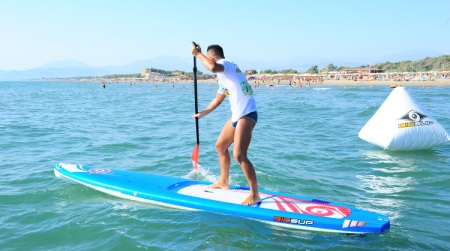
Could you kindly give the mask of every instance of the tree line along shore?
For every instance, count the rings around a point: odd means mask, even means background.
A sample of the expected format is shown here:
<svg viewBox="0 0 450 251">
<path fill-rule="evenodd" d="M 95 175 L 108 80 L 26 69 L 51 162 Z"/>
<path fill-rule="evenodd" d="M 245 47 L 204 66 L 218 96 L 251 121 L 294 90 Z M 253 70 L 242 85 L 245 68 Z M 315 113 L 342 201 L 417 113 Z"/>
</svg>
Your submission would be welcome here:
<svg viewBox="0 0 450 251">
<path fill-rule="evenodd" d="M 335 71 L 310 74 L 309 73 L 293 74 L 285 74 L 281 73 L 271 74 L 246 74 L 249 83 L 251 83 L 255 86 L 262 85 L 275 85 L 286 84 L 300 87 L 314 85 L 381 85 L 450 85 L 450 80 L 449 71 L 435 72 L 405 72 L 401 73 L 393 72 L 374 72 L 370 73 L 363 68 L 350 71 Z M 155 75 L 151 77 L 142 77 L 136 74 L 124 75 L 115 75 L 96 77 L 64 78 L 46 79 L 50 81 L 73 82 L 77 82 L 116 83 L 169 83 L 173 84 L 186 83 L 193 83 L 193 76 L 185 75 L 168 76 L 166 75 Z M 203 83 L 217 83 L 216 75 L 205 74 L 198 75 L 198 82 Z"/>
<path fill-rule="evenodd" d="M 278 71 L 274 70 L 263 70 L 265 71 L 247 70 L 244 72 L 248 80 L 256 85 L 270 85 L 289 84 L 295 86 L 308 86 L 312 84 L 392 84 L 412 85 L 450 85 L 450 54 L 434 58 L 428 57 L 424 59 L 415 61 L 405 61 L 394 63 L 388 62 L 372 65 L 364 65 L 357 67 L 336 67 L 332 63 L 320 70 L 316 64 L 305 72 L 298 72 L 292 69 L 282 70 Z M 151 82 L 156 83 L 170 83 L 174 84 L 181 83 L 192 82 L 194 77 L 193 72 L 176 71 L 169 71 L 153 68 L 147 68 L 142 70 L 140 74 L 118 74 L 102 76 L 88 77 L 59 78 L 47 79 L 53 81 L 76 82 L 127 83 L 147 83 Z M 208 74 L 198 71 L 197 78 L 199 82 L 212 83 L 217 82 L 214 74 Z"/>
</svg>

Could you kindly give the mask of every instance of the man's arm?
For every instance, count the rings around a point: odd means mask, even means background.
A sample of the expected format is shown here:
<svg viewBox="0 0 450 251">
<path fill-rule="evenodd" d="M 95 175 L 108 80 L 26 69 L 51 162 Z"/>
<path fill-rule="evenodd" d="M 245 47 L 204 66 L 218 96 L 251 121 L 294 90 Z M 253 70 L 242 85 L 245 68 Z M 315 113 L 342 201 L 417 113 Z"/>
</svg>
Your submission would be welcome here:
<svg viewBox="0 0 450 251">
<path fill-rule="evenodd" d="M 201 118 L 208 114 L 217 108 L 222 102 L 225 99 L 226 95 L 224 94 L 217 93 L 216 97 L 212 100 L 208 106 L 202 111 L 198 113 L 193 115 L 193 118 Z"/>
<path fill-rule="evenodd" d="M 208 58 L 204 55 L 201 53 L 200 52 L 197 56 L 197 57 L 202 63 L 205 67 L 207 69 L 214 73 L 223 72 L 224 70 L 224 66 L 221 64 L 219 64 Z"/>
<path fill-rule="evenodd" d="M 193 44 L 192 48 L 192 52 L 193 56 L 197 57 L 202 63 L 205 67 L 206 69 L 214 73 L 221 72 L 225 71 L 224 70 L 224 66 L 221 64 L 217 64 L 214 60 L 207 57 L 203 54 L 202 55 L 201 49 L 199 45 L 195 46 Z"/>
</svg>

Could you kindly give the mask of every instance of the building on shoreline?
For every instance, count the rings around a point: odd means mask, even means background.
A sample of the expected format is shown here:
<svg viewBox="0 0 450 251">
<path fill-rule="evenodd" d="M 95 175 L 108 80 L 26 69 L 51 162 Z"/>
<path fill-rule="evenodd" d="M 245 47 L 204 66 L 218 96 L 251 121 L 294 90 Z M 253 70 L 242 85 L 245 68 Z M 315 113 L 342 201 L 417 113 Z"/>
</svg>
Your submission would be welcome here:
<svg viewBox="0 0 450 251">
<path fill-rule="evenodd" d="M 146 68 L 141 70 L 141 77 L 144 78 L 156 78 L 161 76 L 161 74 L 157 72 L 153 72 L 151 68 Z"/>
</svg>

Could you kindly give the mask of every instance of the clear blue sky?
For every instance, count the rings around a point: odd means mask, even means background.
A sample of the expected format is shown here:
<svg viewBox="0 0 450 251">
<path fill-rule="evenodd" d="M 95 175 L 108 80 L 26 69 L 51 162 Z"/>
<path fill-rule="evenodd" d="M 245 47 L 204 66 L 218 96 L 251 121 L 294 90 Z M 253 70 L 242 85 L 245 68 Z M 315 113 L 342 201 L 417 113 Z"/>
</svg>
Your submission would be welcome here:
<svg viewBox="0 0 450 251">
<path fill-rule="evenodd" d="M 450 55 L 450 0 L 379 0 L 375 1 L 353 0 L 304 0 L 256 1 L 232 0 L 217 1 L 131 0 L 127 1 L 109 0 L 78 0 L 74 1 L 52 0 L 0 0 L 0 70 L 30 69 L 54 61 L 70 59 L 78 60 L 92 66 L 122 65 L 138 60 L 167 55 L 189 59 L 191 40 L 198 42 L 204 47 L 214 42 L 224 46 L 226 56 L 249 60 L 274 61 L 306 56 L 312 57 L 351 60 L 363 58 L 371 62 L 390 55 L 414 51 L 422 51 Z"/>
</svg>

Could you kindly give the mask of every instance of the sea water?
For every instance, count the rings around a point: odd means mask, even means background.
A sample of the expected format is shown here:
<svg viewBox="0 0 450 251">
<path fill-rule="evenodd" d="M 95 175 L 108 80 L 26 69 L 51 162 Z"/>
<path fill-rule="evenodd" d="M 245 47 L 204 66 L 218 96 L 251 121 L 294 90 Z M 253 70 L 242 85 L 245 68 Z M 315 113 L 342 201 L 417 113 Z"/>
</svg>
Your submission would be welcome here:
<svg viewBox="0 0 450 251">
<path fill-rule="evenodd" d="M 196 143 L 194 114 L 194 96 L 192 83 L 168 84 L 131 84 L 127 83 L 109 84 L 104 88 L 96 83 L 31 82 L 0 82 L 0 250 L 319 250 L 450 250 L 450 144 L 423 151 L 398 152 L 386 151 L 359 139 L 357 133 L 375 112 L 392 90 L 386 86 L 317 86 L 294 88 L 286 85 L 270 87 L 260 86 L 254 89 L 259 115 L 248 154 L 256 169 L 260 189 L 289 193 L 352 205 L 389 215 L 392 229 L 381 234 L 372 234 L 360 237 L 279 228 L 256 221 L 206 212 L 178 210 L 116 198 L 54 176 L 53 167 L 55 162 L 74 163 L 99 167 L 111 167 L 140 172 L 213 181 L 220 175 L 214 144 L 223 125 L 230 116 L 228 100 L 213 112 L 200 120 L 200 155 L 201 173 L 192 174 L 191 153 Z M 407 87 L 408 92 L 438 121 L 450 131 L 450 87 Z M 199 109 L 206 107 L 217 91 L 217 84 L 199 84 Z M 248 185 L 240 167 L 232 160 L 231 183 L 235 185 Z"/>
</svg>

